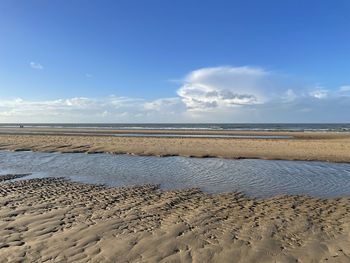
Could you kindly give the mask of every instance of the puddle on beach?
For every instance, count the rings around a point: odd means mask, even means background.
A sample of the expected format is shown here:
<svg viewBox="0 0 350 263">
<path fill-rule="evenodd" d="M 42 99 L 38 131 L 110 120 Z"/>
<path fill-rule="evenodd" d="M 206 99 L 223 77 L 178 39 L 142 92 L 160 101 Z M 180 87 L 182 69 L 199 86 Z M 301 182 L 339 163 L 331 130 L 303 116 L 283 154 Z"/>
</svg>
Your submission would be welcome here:
<svg viewBox="0 0 350 263">
<path fill-rule="evenodd" d="M 13 152 L 5 151 L 0 151 L 0 175 L 30 173 L 31 175 L 16 180 L 47 177 L 65 177 L 79 182 L 105 184 L 111 186 L 119 186 L 149 184 L 159 184 L 162 189 L 176 189 L 197 187 L 206 192 L 215 193 L 235 191 L 242 192 L 249 196 L 256 197 L 266 197 L 283 194 L 304 194 L 317 197 L 333 197 L 350 196 L 350 164 L 319 162 L 244 159 L 236 160 L 213 158 L 160 157 L 102 154 L 64 153 Z"/>
<path fill-rule="evenodd" d="M 118 137 L 156 137 L 177 138 L 227 138 L 248 139 L 292 139 L 293 137 L 294 136 L 282 135 L 240 135 L 218 134 L 180 134 L 166 133 L 162 134 L 158 133 L 123 133 L 119 134 L 113 134 L 113 136 Z"/>
</svg>

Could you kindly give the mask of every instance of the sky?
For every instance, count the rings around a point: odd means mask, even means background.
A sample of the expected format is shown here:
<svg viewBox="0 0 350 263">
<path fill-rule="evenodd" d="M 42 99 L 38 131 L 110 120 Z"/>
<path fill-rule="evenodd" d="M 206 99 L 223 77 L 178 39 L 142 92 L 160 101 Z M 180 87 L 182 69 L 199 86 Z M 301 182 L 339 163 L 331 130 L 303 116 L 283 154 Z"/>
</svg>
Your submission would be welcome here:
<svg viewBox="0 0 350 263">
<path fill-rule="evenodd" d="M 36 0 L 0 0 L 0 122 L 65 122 L 122 122 L 223 122 L 227 123 L 244 122 L 317 122 L 350 122 L 350 0 L 331 1 L 259 0 L 175 0 L 119 0 L 109 1 L 62 0 L 58 1 Z"/>
</svg>

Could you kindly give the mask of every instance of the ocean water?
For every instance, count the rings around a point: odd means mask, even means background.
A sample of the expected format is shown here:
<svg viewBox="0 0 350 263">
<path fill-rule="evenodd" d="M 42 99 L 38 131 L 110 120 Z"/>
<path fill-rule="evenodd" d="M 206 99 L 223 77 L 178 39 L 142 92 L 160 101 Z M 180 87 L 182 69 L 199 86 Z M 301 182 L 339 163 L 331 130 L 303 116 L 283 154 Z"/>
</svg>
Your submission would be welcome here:
<svg viewBox="0 0 350 263">
<path fill-rule="evenodd" d="M 350 131 L 350 123 L 338 123 L 328 124 L 306 123 L 302 124 L 292 123 L 283 124 L 279 123 L 263 123 L 259 124 L 237 123 L 166 123 L 134 123 L 130 124 L 120 123 L 82 123 L 78 124 L 60 123 L 35 123 L 37 124 L 29 123 L 1 123 L 0 127 L 19 127 L 20 124 L 26 127 L 56 128 L 80 128 L 103 129 L 121 129 L 119 130 L 128 129 L 155 129 L 178 130 L 176 129 L 185 130 L 244 130 L 279 131 L 330 131 L 345 132 Z"/>
<path fill-rule="evenodd" d="M 102 154 L 96 154 L 92 155 L 76 153 L 71 154 L 27 152 L 18 152 L 0 151 L 0 174 L 32 173 L 28 178 L 53 177 L 65 177 L 72 180 L 86 183 L 103 184 L 110 186 L 124 186 L 146 184 L 159 184 L 162 189 L 199 188 L 205 192 L 216 193 L 237 191 L 253 197 L 267 197 L 284 194 L 292 195 L 299 194 L 325 198 L 332 197 L 350 196 L 350 164 L 319 162 L 268 160 L 234 160 L 214 158 L 204 158 L 168 157 L 164 158 L 151 156 L 140 156 Z"/>
</svg>

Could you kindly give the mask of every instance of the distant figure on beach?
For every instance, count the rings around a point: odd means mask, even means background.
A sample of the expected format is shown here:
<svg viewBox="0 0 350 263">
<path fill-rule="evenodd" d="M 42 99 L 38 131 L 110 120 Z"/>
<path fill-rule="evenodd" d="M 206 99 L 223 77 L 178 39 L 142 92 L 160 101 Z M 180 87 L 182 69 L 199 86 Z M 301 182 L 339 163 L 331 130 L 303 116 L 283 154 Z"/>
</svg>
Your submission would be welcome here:
<svg viewBox="0 0 350 263">
<path fill-rule="evenodd" d="M 24 128 L 24 126 L 23 125 L 19 125 L 19 128 Z"/>
</svg>

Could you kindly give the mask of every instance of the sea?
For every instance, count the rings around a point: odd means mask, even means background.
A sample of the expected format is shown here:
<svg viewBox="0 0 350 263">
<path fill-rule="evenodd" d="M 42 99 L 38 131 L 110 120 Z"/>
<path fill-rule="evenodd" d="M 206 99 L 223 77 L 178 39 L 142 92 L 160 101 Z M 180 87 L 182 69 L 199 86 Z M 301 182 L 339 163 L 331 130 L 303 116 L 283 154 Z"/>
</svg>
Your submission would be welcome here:
<svg viewBox="0 0 350 263">
<path fill-rule="evenodd" d="M 210 130 L 255 131 L 301 131 L 346 132 L 350 132 L 350 123 L 0 123 L 0 128 L 2 127 L 13 128 L 21 126 L 29 128 L 80 128 L 121 130 L 167 130 Z"/>
</svg>

